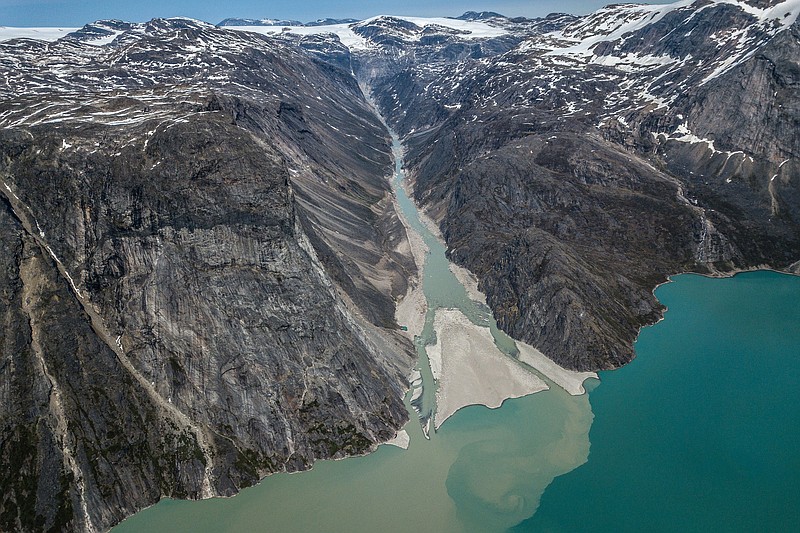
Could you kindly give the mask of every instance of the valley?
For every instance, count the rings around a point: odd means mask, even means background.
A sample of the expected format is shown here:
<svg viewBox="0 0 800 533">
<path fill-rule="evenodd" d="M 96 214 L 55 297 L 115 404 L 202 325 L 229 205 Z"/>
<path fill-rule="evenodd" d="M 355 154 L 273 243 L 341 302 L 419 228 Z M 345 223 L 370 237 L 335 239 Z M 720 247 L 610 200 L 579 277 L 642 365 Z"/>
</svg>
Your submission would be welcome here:
<svg viewBox="0 0 800 533">
<path fill-rule="evenodd" d="M 233 495 L 270 474 L 308 470 L 316 461 L 366 454 L 401 434 L 416 414 L 427 437 L 457 421 L 460 408 L 538 392 L 576 416 L 574 454 L 541 479 L 534 502 L 554 477 L 585 463 L 592 412 L 581 385 L 587 377 L 631 363 L 640 330 L 661 320 L 666 309 L 652 291 L 678 272 L 723 276 L 756 268 L 800 273 L 800 136 L 800 33 L 798 0 L 682 1 L 664 5 L 612 5 L 585 16 L 557 14 L 535 19 L 469 12 L 457 18 L 381 17 L 314 21 L 228 19 L 217 25 L 180 17 L 136 23 L 102 19 L 74 30 L 0 28 L 0 231 L 3 334 L 0 344 L 0 484 L 6 489 L 0 508 L 0 529 L 102 531 L 164 498 L 195 499 Z"/>
</svg>

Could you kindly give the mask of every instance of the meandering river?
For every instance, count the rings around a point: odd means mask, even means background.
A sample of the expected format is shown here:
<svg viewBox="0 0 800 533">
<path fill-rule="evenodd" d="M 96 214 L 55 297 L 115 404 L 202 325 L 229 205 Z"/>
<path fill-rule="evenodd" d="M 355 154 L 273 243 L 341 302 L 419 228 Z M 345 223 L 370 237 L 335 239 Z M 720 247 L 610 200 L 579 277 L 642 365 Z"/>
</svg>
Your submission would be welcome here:
<svg viewBox="0 0 800 533">
<path fill-rule="evenodd" d="M 552 384 L 550 390 L 506 402 L 497 410 L 476 406 L 461 409 L 427 440 L 407 397 L 412 419 L 406 428 L 411 439 L 408 451 L 385 445 L 369 456 L 336 461 L 320 461 L 309 472 L 273 475 L 233 498 L 193 502 L 166 500 L 120 524 L 115 533 L 162 531 L 213 532 L 236 531 L 291 532 L 454 532 L 547 531 L 623 531 L 788 530 L 800 523 L 800 465 L 795 444 L 800 441 L 800 386 L 800 278 L 760 271 L 722 280 L 682 275 L 655 293 L 669 308 L 664 321 L 643 331 L 636 345 L 637 359 L 624 369 L 602 374 L 603 385 L 587 381 L 588 395 L 572 396 Z M 497 343 L 506 354 L 514 354 L 514 342 L 498 331 L 485 306 L 470 300 L 463 286 L 451 274 L 442 244 L 427 230 L 403 188 L 402 151 L 395 139 L 396 168 L 394 183 L 400 207 L 413 230 L 420 234 L 430 249 L 422 284 L 430 308 L 418 346 L 424 393 L 417 405 L 424 421 L 435 410 L 435 389 L 424 347 L 431 339 L 436 308 L 460 308 L 475 324 L 492 327 Z"/>
</svg>

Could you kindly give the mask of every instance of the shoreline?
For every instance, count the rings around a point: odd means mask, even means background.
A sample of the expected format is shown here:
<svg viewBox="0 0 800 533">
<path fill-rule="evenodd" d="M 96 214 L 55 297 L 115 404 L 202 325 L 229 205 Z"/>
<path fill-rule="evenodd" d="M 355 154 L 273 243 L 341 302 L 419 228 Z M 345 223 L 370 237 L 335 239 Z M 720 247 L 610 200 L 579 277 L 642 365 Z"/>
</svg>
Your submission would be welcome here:
<svg viewBox="0 0 800 533">
<path fill-rule="evenodd" d="M 456 264 L 451 261 L 449 264 L 449 269 L 460 283 L 464 286 L 470 299 L 478 302 L 488 307 L 487 299 L 484 293 L 481 292 L 478 285 L 479 283 L 478 279 L 471 271 L 466 268 Z"/>
<path fill-rule="evenodd" d="M 687 274 L 691 274 L 709 278 L 720 279 L 732 278 L 739 274 L 752 273 L 752 272 L 767 271 L 791 276 L 800 277 L 800 260 L 788 266 L 786 270 L 781 270 L 766 264 L 748 268 L 738 268 L 727 271 L 716 271 L 709 273 L 704 273 L 692 271 L 684 271 L 672 274 L 667 277 L 667 281 L 658 284 L 654 290 L 663 285 L 671 282 L 673 277 Z M 787 269 L 796 269 L 799 271 L 795 272 Z"/>
<path fill-rule="evenodd" d="M 532 368 L 551 381 L 572 396 L 578 396 L 587 393 L 583 383 L 588 379 L 599 379 L 597 372 L 591 371 L 585 372 L 581 372 L 564 368 L 534 347 L 520 340 L 514 340 L 519 350 L 519 361 Z"/>
<path fill-rule="evenodd" d="M 331 457 L 325 458 L 317 457 L 309 464 L 308 468 L 292 471 L 285 470 L 285 463 L 283 469 L 270 472 L 260 476 L 256 482 L 251 485 L 236 488 L 236 492 L 229 494 L 216 494 L 206 497 L 195 498 L 187 497 L 180 498 L 162 494 L 159 495 L 158 500 L 141 508 L 126 516 L 109 527 L 106 532 L 111 533 L 116 527 L 129 520 L 139 515 L 139 514 L 160 504 L 165 500 L 195 502 L 208 501 L 217 499 L 226 500 L 234 498 L 238 496 L 243 492 L 257 487 L 268 478 L 277 475 L 293 475 L 306 473 L 312 471 L 319 462 L 326 461 L 340 461 L 348 459 L 365 457 L 377 451 L 379 447 L 387 444 L 407 449 L 407 444 L 405 448 L 393 442 L 402 439 L 401 433 L 408 435 L 405 429 L 402 427 L 397 430 L 397 435 L 389 441 L 379 442 L 375 442 L 365 451 L 355 454 L 338 457 Z"/>
<path fill-rule="evenodd" d="M 406 450 L 408 449 L 410 442 L 410 437 L 405 429 L 400 429 L 395 437 L 379 445 L 385 445 L 394 446 Z"/>
<path fill-rule="evenodd" d="M 673 282 L 673 277 L 684 275 L 695 275 L 715 279 L 721 279 L 732 278 L 739 274 L 749 273 L 763 271 L 773 272 L 778 274 L 782 274 L 791 276 L 800 277 L 800 260 L 789 265 L 786 270 L 781 270 L 766 264 L 745 268 L 738 268 L 727 271 L 716 271 L 705 273 L 688 270 L 682 271 L 667 275 L 667 280 L 656 285 L 651 292 L 655 297 L 655 291 L 663 285 Z M 790 271 L 796 269 L 797 272 Z"/>
<path fill-rule="evenodd" d="M 747 268 L 737 268 L 727 272 L 719 271 L 708 273 L 704 273 L 692 271 L 683 271 L 667 275 L 667 280 L 657 284 L 651 291 L 651 293 L 658 303 L 663 306 L 663 310 L 658 320 L 650 324 L 640 327 L 633 341 L 632 345 L 634 356 L 628 363 L 617 368 L 606 370 L 612 372 L 629 364 L 638 356 L 634 347 L 640 336 L 643 328 L 653 327 L 665 319 L 665 314 L 670 309 L 659 300 L 655 293 L 661 286 L 674 282 L 673 278 L 682 275 L 695 275 L 711 279 L 725 279 L 734 278 L 737 274 L 742 274 L 762 271 L 791 276 L 796 277 L 800 277 L 800 260 L 789 265 L 787 269 L 796 269 L 799 271 L 795 272 L 784 270 L 780 270 L 769 265 L 763 265 Z"/>
<path fill-rule="evenodd" d="M 580 372 L 564 368 L 537 349 L 521 340 L 512 338 L 520 351 L 519 361 L 532 368 L 538 372 L 571 395 L 580 395 L 586 393 L 583 383 L 588 379 L 599 379 L 597 372 Z M 487 296 L 478 288 L 478 277 L 468 269 L 449 261 L 449 269 L 460 283 L 464 286 L 470 299 L 488 306 Z M 421 209 L 417 209 L 420 220 L 437 240 L 447 249 L 447 244 L 435 221 Z M 433 346 L 428 346 L 428 353 L 433 371 L 434 363 L 430 348 Z M 434 376 L 438 383 L 439 379 L 434 370 Z M 439 314 L 442 310 L 437 310 L 437 321 Z M 489 307 L 489 312 L 494 316 L 493 311 Z M 440 333 L 437 328 L 437 338 Z M 492 343 L 495 348 L 494 342 L 492 338 Z M 526 368 L 526 372 L 531 373 Z M 438 425 L 434 426 L 438 429 Z"/>
<path fill-rule="evenodd" d="M 394 178 L 394 174 L 389 178 L 392 185 L 391 198 L 392 204 L 399 220 L 405 229 L 409 250 L 418 272 L 408 279 L 408 291 L 395 302 L 395 319 L 398 325 L 407 326 L 407 331 L 400 330 L 401 334 L 413 341 L 415 337 L 421 335 L 423 329 L 428 308 L 427 300 L 424 294 L 422 283 L 425 266 L 425 259 L 430 250 L 423 239 L 411 226 L 397 200 L 397 195 L 392 182 Z"/>
</svg>

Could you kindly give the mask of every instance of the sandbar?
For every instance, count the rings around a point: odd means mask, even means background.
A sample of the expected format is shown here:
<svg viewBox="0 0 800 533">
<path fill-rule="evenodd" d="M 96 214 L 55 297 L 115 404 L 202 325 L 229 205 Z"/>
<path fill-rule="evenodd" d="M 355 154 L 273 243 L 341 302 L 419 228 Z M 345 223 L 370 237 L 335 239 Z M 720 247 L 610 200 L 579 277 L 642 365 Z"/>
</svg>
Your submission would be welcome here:
<svg viewBox="0 0 800 533">
<path fill-rule="evenodd" d="M 584 388 L 583 383 L 586 379 L 591 378 L 598 379 L 598 375 L 594 372 L 581 372 L 565 369 L 550 359 L 537 349 L 527 344 L 517 340 L 516 344 L 519 350 L 519 360 L 535 369 L 571 395 L 580 395 L 586 392 Z"/>
<path fill-rule="evenodd" d="M 409 286 L 409 290 L 396 305 L 395 317 L 396 323 L 402 326 L 406 326 L 407 331 L 400 332 L 412 340 L 416 336 L 421 335 L 424 325 L 427 308 L 427 301 L 423 292 L 422 286 L 416 280 L 412 280 Z"/>
<path fill-rule="evenodd" d="M 427 308 L 427 300 L 424 294 L 421 282 L 425 264 L 425 259 L 430 250 L 418 232 L 411 228 L 394 195 L 392 195 L 392 200 L 399 219 L 405 228 L 410 251 L 417 268 L 417 276 L 408 279 L 408 289 L 405 295 L 400 298 L 396 304 L 395 319 L 398 324 L 407 327 L 407 331 L 401 332 L 413 341 L 415 336 L 421 335 L 424 325 Z"/>
<path fill-rule="evenodd" d="M 438 343 L 427 346 L 427 352 L 435 378 L 438 373 L 437 404 L 434 426 L 436 430 L 460 408 L 470 405 L 482 405 L 492 408 L 499 407 L 506 399 L 519 397 L 548 389 L 547 384 L 540 378 L 524 368 L 513 359 L 503 354 L 496 346 L 488 328 L 475 325 L 458 309 L 438 309 L 434 323 Z"/>
</svg>

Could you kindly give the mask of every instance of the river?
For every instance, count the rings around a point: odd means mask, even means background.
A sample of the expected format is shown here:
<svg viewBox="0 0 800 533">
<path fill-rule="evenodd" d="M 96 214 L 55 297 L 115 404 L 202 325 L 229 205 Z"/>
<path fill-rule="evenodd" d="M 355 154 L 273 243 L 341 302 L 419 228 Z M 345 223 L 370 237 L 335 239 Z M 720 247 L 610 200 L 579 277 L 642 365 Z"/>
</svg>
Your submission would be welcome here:
<svg viewBox="0 0 800 533">
<path fill-rule="evenodd" d="M 550 390 L 505 402 L 499 410 L 478 406 L 464 407 L 427 439 L 408 396 L 405 400 L 413 418 L 405 428 L 411 438 L 408 450 L 384 445 L 368 456 L 316 463 L 311 471 L 294 474 L 275 474 L 232 498 L 196 502 L 167 500 L 130 518 L 114 529 L 115 533 L 162 531 L 213 532 L 236 531 L 291 532 L 444 532 L 559 531 L 637 531 L 645 528 L 660 531 L 781 529 L 800 520 L 800 466 L 795 453 L 800 431 L 799 418 L 793 411 L 800 398 L 796 381 L 800 364 L 800 278 L 761 272 L 722 280 L 683 275 L 655 293 L 670 308 L 664 321 L 643 331 L 636 345 L 637 360 L 621 370 L 602 374 L 603 386 L 588 380 L 589 395 L 572 396 L 550 382 Z M 423 288 L 429 307 L 424 330 L 417 343 L 424 393 L 415 406 L 424 423 L 435 411 L 435 388 L 424 346 L 431 341 L 436 308 L 458 308 L 475 324 L 491 328 L 499 348 L 513 357 L 514 342 L 498 331 L 484 304 L 474 302 L 450 271 L 443 245 L 426 229 L 403 187 L 402 152 L 395 138 L 396 167 L 394 181 L 398 202 L 412 229 L 420 234 L 430 249 L 424 271 Z"/>
</svg>

